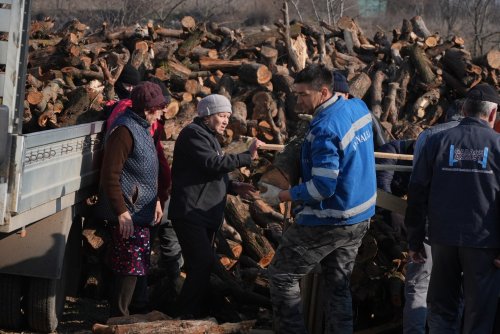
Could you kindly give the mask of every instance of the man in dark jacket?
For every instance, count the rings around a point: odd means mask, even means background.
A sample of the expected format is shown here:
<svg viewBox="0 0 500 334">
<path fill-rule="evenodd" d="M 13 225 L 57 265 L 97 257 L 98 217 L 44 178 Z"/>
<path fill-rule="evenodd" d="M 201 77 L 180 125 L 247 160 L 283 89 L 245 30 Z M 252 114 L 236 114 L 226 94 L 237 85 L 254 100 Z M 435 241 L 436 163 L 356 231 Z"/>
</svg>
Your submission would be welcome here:
<svg viewBox="0 0 500 334">
<path fill-rule="evenodd" d="M 427 312 L 427 294 L 432 268 L 432 263 L 431 248 L 427 239 L 424 243 L 424 251 L 426 255 L 425 262 L 421 263 L 411 261 L 407 263 L 405 281 L 405 303 L 403 311 L 403 334 L 426 334 Z M 438 124 L 423 131 L 416 140 L 413 153 L 414 157 L 413 162 L 417 161 L 428 139 L 432 136 L 438 133 L 457 126 L 463 118 L 463 112 L 462 110 L 464 99 L 456 99 L 448 109 L 446 113 L 445 123 Z M 457 327 L 460 322 L 457 318 Z M 460 304 L 463 305 L 461 297 Z"/>
<path fill-rule="evenodd" d="M 500 137 L 493 129 L 500 97 L 493 87 L 483 83 L 470 90 L 463 108 L 466 117 L 455 127 L 436 134 L 429 138 L 415 165 L 410 183 L 406 219 L 411 260 L 419 264 L 425 261 L 424 243 L 426 232 L 426 216 L 429 223 L 429 239 L 432 250 L 433 265 L 427 298 L 428 306 L 428 323 L 431 333 L 460 333 L 456 325 L 460 312 L 460 292 L 463 287 L 465 305 L 463 333 L 491 333 L 493 326 L 500 286 L 500 272 L 492 263 L 500 252 L 500 210 L 499 206 L 500 182 Z"/>
<path fill-rule="evenodd" d="M 197 106 L 198 117 L 181 131 L 175 145 L 172 169 L 172 190 L 168 216 L 171 220 L 180 243 L 184 259 L 187 276 L 179 297 L 179 314 L 186 318 L 192 317 L 199 318 L 207 315 L 206 295 L 209 289 L 209 277 L 215 258 L 213 247 L 214 236 L 222 223 L 227 193 L 249 197 L 255 190 L 252 185 L 229 180 L 228 173 L 237 168 L 250 165 L 252 159 L 258 159 L 257 148 L 263 143 L 254 139 L 247 152 L 237 154 L 224 154 L 216 137 L 217 134 L 223 134 L 232 112 L 230 101 L 222 95 L 213 94 L 202 99 Z"/>
</svg>

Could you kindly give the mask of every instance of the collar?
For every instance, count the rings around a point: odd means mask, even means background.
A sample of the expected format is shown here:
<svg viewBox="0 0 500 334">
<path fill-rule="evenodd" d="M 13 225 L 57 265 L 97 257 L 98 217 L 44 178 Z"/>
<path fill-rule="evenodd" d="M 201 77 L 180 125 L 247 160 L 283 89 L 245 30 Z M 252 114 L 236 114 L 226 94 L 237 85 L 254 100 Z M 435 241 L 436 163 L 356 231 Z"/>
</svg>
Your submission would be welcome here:
<svg viewBox="0 0 500 334">
<path fill-rule="evenodd" d="M 203 118 L 199 117 L 194 117 L 196 118 L 192 121 L 196 124 L 215 136 L 216 134 L 216 132 L 208 127 L 203 121 Z"/>
<path fill-rule="evenodd" d="M 336 102 L 339 98 L 339 96 L 335 94 L 332 97 L 324 102 L 316 108 L 313 114 L 313 118 L 317 116 L 319 114 L 324 110 Z"/>
<path fill-rule="evenodd" d="M 133 119 L 141 126 L 145 128 L 149 128 L 150 126 L 150 125 L 145 119 L 141 117 L 133 111 L 131 109 L 127 108 L 125 111 L 126 114 L 127 112 L 127 116 L 131 117 Z"/>
<path fill-rule="evenodd" d="M 460 125 L 476 125 L 484 127 L 491 128 L 488 122 L 479 118 L 475 117 L 465 117 L 460 121 Z"/>
</svg>

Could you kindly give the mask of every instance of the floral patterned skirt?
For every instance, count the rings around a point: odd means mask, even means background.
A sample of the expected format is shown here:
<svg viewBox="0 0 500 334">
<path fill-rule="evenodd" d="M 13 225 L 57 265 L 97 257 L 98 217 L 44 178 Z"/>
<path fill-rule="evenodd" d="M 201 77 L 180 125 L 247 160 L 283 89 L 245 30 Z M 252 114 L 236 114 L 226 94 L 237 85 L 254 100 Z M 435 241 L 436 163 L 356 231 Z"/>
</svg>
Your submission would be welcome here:
<svg viewBox="0 0 500 334">
<path fill-rule="evenodd" d="M 124 239 L 121 237 L 118 224 L 111 227 L 111 234 L 112 236 L 108 253 L 108 263 L 112 271 L 117 274 L 124 275 L 130 275 L 143 276 L 147 274 L 150 264 L 150 254 L 151 250 L 150 241 L 150 228 L 146 227 L 134 226 L 134 234 L 128 239 Z"/>
</svg>

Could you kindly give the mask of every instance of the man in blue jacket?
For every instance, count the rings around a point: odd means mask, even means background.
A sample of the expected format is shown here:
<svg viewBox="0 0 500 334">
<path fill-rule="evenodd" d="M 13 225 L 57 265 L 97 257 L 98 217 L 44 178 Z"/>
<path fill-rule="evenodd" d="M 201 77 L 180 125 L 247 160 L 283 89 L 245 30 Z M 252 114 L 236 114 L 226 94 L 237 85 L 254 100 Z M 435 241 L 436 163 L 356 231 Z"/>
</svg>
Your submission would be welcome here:
<svg viewBox="0 0 500 334">
<path fill-rule="evenodd" d="M 405 223 L 407 227 L 410 259 L 416 263 L 423 263 L 425 259 L 424 241 L 426 234 L 426 216 L 428 220 L 428 235 L 432 250 L 433 264 L 427 297 L 428 311 L 428 325 L 431 333 L 460 333 L 457 323 L 460 316 L 460 295 L 463 288 L 465 308 L 462 333 L 491 333 L 493 326 L 500 288 L 500 271 L 492 264 L 500 252 L 500 136 L 492 129 L 496 118 L 500 97 L 493 87 L 487 84 L 481 84 L 470 90 L 463 107 L 465 117 L 457 126 L 430 136 L 415 163 L 410 183 Z"/>
<path fill-rule="evenodd" d="M 359 99 L 347 99 L 334 92 L 339 89 L 337 80 L 332 82 L 332 72 L 325 67 L 320 65 L 311 65 L 297 74 L 294 86 L 298 107 L 314 116 L 302 147 L 301 164 L 302 183 L 286 191 L 267 184 L 260 185 L 268 189 L 260 196 L 269 203 L 274 204 L 284 201 L 293 201 L 303 207 L 296 217 L 296 223 L 288 228 L 269 268 L 270 290 L 278 333 L 306 333 L 299 290 L 299 280 L 321 262 L 325 283 L 325 309 L 326 333 L 352 333 L 353 329 L 350 278 L 359 246 L 369 227 L 369 220 L 375 213 L 376 187 L 372 125 L 372 118 L 365 104 Z M 344 78 L 343 86 L 347 85 Z"/>
</svg>

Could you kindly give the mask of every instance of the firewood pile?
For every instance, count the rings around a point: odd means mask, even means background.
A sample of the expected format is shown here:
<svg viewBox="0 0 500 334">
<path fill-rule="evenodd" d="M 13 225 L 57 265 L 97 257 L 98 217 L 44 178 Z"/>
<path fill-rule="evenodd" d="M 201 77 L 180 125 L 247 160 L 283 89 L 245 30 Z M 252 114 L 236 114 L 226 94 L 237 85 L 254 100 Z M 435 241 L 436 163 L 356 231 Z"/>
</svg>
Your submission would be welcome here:
<svg viewBox="0 0 500 334">
<path fill-rule="evenodd" d="M 296 108 L 292 85 L 294 74 L 310 63 L 319 62 L 343 72 L 348 79 L 352 96 L 362 98 L 382 124 L 381 130 L 388 139 L 414 139 L 421 130 L 442 120 L 444 112 L 453 100 L 464 96 L 469 89 L 481 82 L 487 82 L 500 89 L 500 51 L 494 50 L 473 59 L 461 37 L 442 38 L 438 33 L 431 33 L 420 16 L 407 20 L 390 33 L 379 31 L 371 38 L 367 37 L 357 23 L 349 17 L 342 17 L 334 27 L 322 21 L 315 26 L 300 22 L 289 23 L 286 2 L 283 11 L 284 19 L 276 23 L 275 27 L 258 30 L 231 29 L 213 22 L 197 22 L 190 16 L 181 19 L 179 29 L 161 27 L 151 23 L 112 30 L 105 24 L 96 32 L 91 32 L 88 26 L 76 20 L 69 22 L 56 32 L 51 18 L 32 23 L 23 125 L 24 132 L 39 131 L 103 119 L 103 105 L 114 97 L 113 86 L 126 63 L 130 63 L 147 79 L 152 75 L 167 84 L 173 99 L 163 116 L 165 123 L 163 140 L 167 154 L 172 155 L 174 142 L 182 128 L 196 116 L 196 102 L 210 93 L 224 94 L 233 103 L 233 115 L 224 136 L 220 138 L 227 151 L 244 149 L 246 137 L 256 137 L 268 143 L 287 144 L 282 153 L 264 152 L 258 164 L 249 169 L 242 169 L 232 174 L 233 178 L 256 183 L 258 179 L 285 189 L 297 182 L 300 145 L 309 124 L 298 115 L 302 112 Z M 212 280 L 216 290 L 225 296 L 225 303 L 234 306 L 231 322 L 243 321 L 244 317 L 239 316 L 242 305 L 255 305 L 258 312 L 270 307 L 266 269 L 272 258 L 283 231 L 293 221 L 291 204 L 284 204 L 275 209 L 260 200 L 248 201 L 229 195 L 226 211 L 226 221 L 217 238 L 217 249 L 220 259 Z M 401 307 L 404 276 L 405 253 L 397 257 L 379 253 L 377 243 L 386 237 L 382 217 L 376 216 L 374 221 L 382 227 L 372 229 L 364 240 L 353 279 L 354 301 L 389 300 L 393 313 Z M 88 226 L 84 232 L 90 257 L 101 258 L 106 239 L 99 226 Z M 94 272 L 86 283 L 89 287 L 98 284 L 99 276 Z M 366 312 L 378 312 L 376 306 Z M 103 263 L 94 259 L 90 263 Z"/>
</svg>

